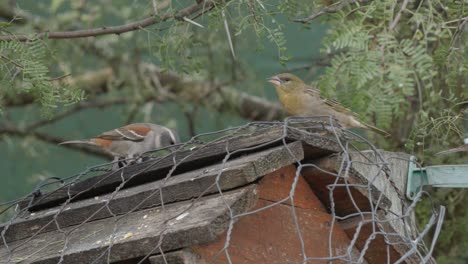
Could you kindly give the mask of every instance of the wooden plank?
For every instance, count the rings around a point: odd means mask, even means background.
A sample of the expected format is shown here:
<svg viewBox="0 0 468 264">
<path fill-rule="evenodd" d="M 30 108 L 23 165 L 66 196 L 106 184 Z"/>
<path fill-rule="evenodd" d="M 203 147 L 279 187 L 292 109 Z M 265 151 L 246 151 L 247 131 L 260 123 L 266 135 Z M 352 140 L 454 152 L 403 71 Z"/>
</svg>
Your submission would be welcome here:
<svg viewBox="0 0 468 264">
<path fill-rule="evenodd" d="M 37 234 L 56 230 L 58 225 L 62 228 L 112 216 L 112 214 L 119 215 L 124 214 L 132 210 L 139 210 L 160 205 L 161 201 L 159 190 L 161 188 L 165 204 L 191 199 L 203 194 L 207 195 L 219 191 L 215 185 L 219 173 L 219 185 L 222 191 L 228 190 L 251 183 L 266 174 L 277 170 L 303 158 L 303 151 L 301 142 L 294 142 L 284 146 L 280 146 L 234 159 L 225 163 L 213 165 L 178 175 L 165 180 L 161 180 L 133 187 L 120 191 L 115 194 L 108 194 L 29 214 L 26 219 L 20 219 L 9 225 L 4 235 L 7 242 L 18 240 Z M 0 226 L 1 232 L 6 226 Z"/>
<path fill-rule="evenodd" d="M 313 168 L 308 168 L 304 170 L 304 176 L 320 199 L 330 210 L 331 203 L 329 190 L 326 186 L 334 183 L 343 184 L 346 182 L 350 185 L 357 184 L 363 187 L 335 187 L 333 194 L 333 198 L 335 209 L 335 213 L 340 216 L 346 216 L 354 213 L 363 212 L 374 212 L 378 209 L 387 212 L 382 221 L 388 220 L 388 233 L 399 234 L 397 235 L 389 235 L 386 239 L 391 242 L 395 251 L 401 256 L 406 253 L 409 249 L 405 243 L 399 239 L 399 236 L 411 238 L 416 229 L 414 215 L 410 215 L 406 219 L 395 217 L 404 214 L 407 202 L 404 193 L 406 182 L 409 154 L 379 151 L 380 155 L 376 155 L 374 151 L 363 151 L 361 152 L 349 152 L 350 156 L 351 164 L 347 178 L 336 181 L 336 177 L 325 172 L 337 173 L 341 168 L 343 176 L 346 166 L 341 167 L 343 159 L 342 154 L 324 158 L 314 161 L 314 164 L 321 169 Z M 388 162 L 389 168 L 386 173 L 379 168 L 384 161 Z M 355 204 L 351 199 L 352 196 Z"/>
<path fill-rule="evenodd" d="M 286 263 L 303 263 L 303 254 L 290 201 L 273 205 L 289 196 L 293 182 L 296 182 L 294 196 L 295 213 L 304 244 L 305 253 L 308 258 L 325 258 L 323 259 L 308 259 L 307 263 L 331 263 L 325 259 L 335 256 L 345 256 L 340 260 L 334 258 L 333 263 L 349 263 L 357 258 L 358 252 L 350 244 L 350 240 L 337 224 L 332 225 L 332 217 L 324 211 L 319 199 L 312 193 L 307 183 L 299 174 L 297 179 L 295 167 L 289 166 L 266 175 L 260 180 L 258 188 L 258 201 L 252 210 L 260 210 L 249 215 L 245 215 L 236 222 L 227 249 L 232 263 L 254 264 L 259 263 L 279 264 Z M 228 263 L 225 252 L 220 252 L 225 245 L 226 232 L 213 242 L 192 246 L 193 250 L 202 257 L 202 263 Z M 328 238 L 332 231 L 332 241 L 330 246 Z M 347 253 L 350 246 L 352 247 L 347 257 Z M 364 259 L 361 263 L 367 263 Z M 219 256 L 215 259 L 219 252 Z"/>
<path fill-rule="evenodd" d="M 179 163 L 174 175 L 219 162 L 225 157 L 227 149 L 231 153 L 234 151 L 239 151 L 231 156 L 235 157 L 249 153 L 256 152 L 273 146 L 277 146 L 283 144 L 283 138 L 286 138 L 286 142 L 301 140 L 305 146 L 304 148 L 308 156 L 319 157 L 341 150 L 338 145 L 332 138 L 313 133 L 301 132 L 297 129 L 291 129 L 283 130 L 283 127 L 278 127 L 272 127 L 260 130 L 253 133 L 239 136 L 217 142 L 213 142 L 196 149 L 192 150 L 181 151 L 157 160 L 153 160 L 129 166 L 124 169 L 101 175 L 83 180 L 72 185 L 65 186 L 36 198 L 28 209 L 30 211 L 35 211 L 46 208 L 55 206 L 71 198 L 74 202 L 75 201 L 101 195 L 104 193 L 111 192 L 125 180 L 124 188 L 126 188 L 161 179 L 166 177 L 167 172 L 174 166 L 174 162 Z M 29 200 L 20 203 L 21 208 L 27 207 Z"/>
<path fill-rule="evenodd" d="M 379 155 L 372 151 L 364 151 L 360 153 L 351 151 L 350 155 L 353 162 L 352 166 L 360 175 L 364 177 L 375 186 L 377 190 L 385 195 L 391 202 L 391 206 L 385 210 L 387 213 L 383 219 L 389 220 L 387 229 L 389 233 L 394 233 L 403 237 L 414 238 L 417 232 L 416 220 L 413 210 L 408 217 L 402 218 L 394 217 L 397 216 L 402 216 L 408 208 L 409 204 L 405 196 L 407 176 L 410 155 L 405 153 L 398 153 L 379 150 Z M 396 236 L 388 236 L 387 239 L 396 246 L 393 247 L 401 256 L 409 250 L 408 241 L 403 241 Z M 381 157 L 388 163 L 389 171 L 385 172 L 380 170 L 378 166 L 372 164 L 382 163 Z M 407 263 L 420 263 L 419 259 L 410 258 Z"/>
<path fill-rule="evenodd" d="M 184 249 L 175 252 L 165 253 L 164 255 L 150 256 L 149 260 L 151 264 L 203 264 L 201 260 L 200 256 L 199 256 L 189 249 Z"/>
<path fill-rule="evenodd" d="M 57 263 L 62 255 L 64 263 L 72 264 L 77 263 L 105 263 L 107 257 L 106 253 L 112 238 L 114 242 L 109 255 L 111 262 L 142 257 L 152 253 L 156 254 L 160 251 L 157 246 L 161 239 L 161 247 L 164 252 L 189 246 L 195 243 L 205 243 L 213 240 L 228 227 L 229 215 L 228 205 L 236 214 L 243 212 L 252 205 L 255 200 L 255 192 L 253 186 L 224 194 L 223 198 L 219 195 L 203 198 L 195 202 L 183 202 L 170 205 L 164 208 L 153 208 L 128 214 L 120 218 L 108 218 L 84 224 L 77 227 L 71 227 L 58 231 L 41 234 L 33 238 L 22 241 L 17 241 L 9 244 L 10 252 L 4 247 L 0 247 L 0 259 L 5 261 L 40 264 Z M 95 260 L 101 257 L 100 261 Z"/>
<path fill-rule="evenodd" d="M 305 155 L 308 159 L 314 159 L 326 156 L 333 153 L 337 153 L 342 152 L 341 146 L 337 143 L 335 135 L 331 134 L 329 131 L 322 129 L 307 129 L 307 130 L 295 128 L 289 128 L 287 131 L 287 135 L 288 139 L 296 140 L 303 142 L 304 151 Z"/>
</svg>

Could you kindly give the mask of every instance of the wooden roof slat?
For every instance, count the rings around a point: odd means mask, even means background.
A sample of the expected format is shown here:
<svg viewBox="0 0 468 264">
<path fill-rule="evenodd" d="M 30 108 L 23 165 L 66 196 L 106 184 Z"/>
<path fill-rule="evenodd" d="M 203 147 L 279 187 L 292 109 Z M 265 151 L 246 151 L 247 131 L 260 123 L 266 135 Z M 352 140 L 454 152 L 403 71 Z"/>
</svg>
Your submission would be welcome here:
<svg viewBox="0 0 468 264">
<path fill-rule="evenodd" d="M 379 150 L 378 155 L 373 151 L 349 152 L 351 163 L 346 181 L 328 173 L 326 172 L 336 173 L 342 169 L 341 177 L 346 175 L 344 168 L 341 168 L 344 154 L 335 154 L 312 162 L 322 170 L 310 167 L 303 170 L 303 175 L 309 183 L 314 191 L 327 208 L 331 207 L 330 195 L 328 185 L 343 184 L 334 188 L 333 195 L 334 213 L 339 216 L 347 216 L 356 213 L 374 213 L 378 211 L 386 212 L 380 220 L 388 220 L 386 227 L 386 232 L 393 235 L 388 236 L 387 240 L 391 242 L 394 250 L 401 255 L 405 254 L 410 249 L 398 238 L 403 237 L 413 237 L 415 229 L 413 231 L 415 221 L 414 214 L 410 212 L 407 217 L 400 217 L 405 214 L 407 201 L 404 195 L 408 166 L 409 155 L 404 153 L 394 153 Z M 384 170 L 380 168 L 384 162 L 388 163 L 389 170 Z"/>
<path fill-rule="evenodd" d="M 204 198 L 193 203 L 189 202 L 176 203 L 165 207 L 165 212 L 159 207 L 135 212 L 124 216 L 118 221 L 113 217 L 92 222 L 76 227 L 69 227 L 62 230 L 41 234 L 29 240 L 21 240 L 9 244 L 10 253 L 5 247 L 0 247 L 0 260 L 5 261 L 41 264 L 48 263 L 55 263 L 59 260 L 65 242 L 67 242 L 63 256 L 63 263 L 91 263 L 104 253 L 103 262 L 107 259 L 106 251 L 110 242 L 110 238 L 114 236 L 114 243 L 111 250 L 110 258 L 111 262 L 142 257 L 152 253 L 156 254 L 160 251 L 155 247 L 161 239 L 160 235 L 164 233 L 161 246 L 164 251 L 179 249 L 197 243 L 205 243 L 213 240 L 226 229 L 229 219 L 228 204 L 235 213 L 243 212 L 251 206 L 255 199 L 254 187 L 252 186 L 224 194 L 224 199 L 219 195 Z"/>
<path fill-rule="evenodd" d="M 297 160 L 303 159 L 303 151 L 301 142 L 294 142 L 284 146 L 280 146 L 244 156 L 231 160 L 224 164 L 218 164 L 209 166 L 168 178 L 167 181 L 161 180 L 133 187 L 119 191 L 115 195 L 111 193 L 97 197 L 90 198 L 58 207 L 36 212 L 30 215 L 25 219 L 19 219 L 8 226 L 5 236 L 7 242 L 23 239 L 41 233 L 57 230 L 57 224 L 62 228 L 112 216 L 112 214 L 121 215 L 133 210 L 139 210 L 160 205 L 162 200 L 158 189 L 161 188 L 165 205 L 175 202 L 195 198 L 203 194 L 207 195 L 218 191 L 215 185 L 218 174 L 220 174 L 219 185 L 222 191 L 229 190 L 250 183 L 267 174 L 293 163 Z M 107 208 L 104 206 L 110 200 Z M 5 227 L 0 226 L 0 232 Z M 139 208 L 134 208 L 140 204 Z"/>
<path fill-rule="evenodd" d="M 353 168 L 363 177 L 370 181 L 375 188 L 391 201 L 391 206 L 385 210 L 386 214 L 384 216 L 389 221 L 386 227 L 386 232 L 397 234 L 394 236 L 388 236 L 387 239 L 394 244 L 394 248 L 401 256 L 409 251 L 408 241 L 402 241 L 398 236 L 414 239 L 416 232 L 416 221 L 414 211 L 407 212 L 409 203 L 405 196 L 405 192 L 410 155 L 405 153 L 398 153 L 379 150 L 380 157 L 374 151 L 351 152 L 350 155 L 353 162 Z M 389 170 L 386 175 L 377 165 L 368 165 L 382 163 L 381 158 L 388 163 Z M 407 263 L 418 263 L 420 259 L 409 258 Z M 402 217 L 406 214 L 409 214 L 405 217 Z"/>
<path fill-rule="evenodd" d="M 152 160 L 126 167 L 125 169 L 108 173 L 83 180 L 75 183 L 70 186 L 65 186 L 34 199 L 33 205 L 27 209 L 30 211 L 34 211 L 55 206 L 72 197 L 74 201 L 100 195 L 104 193 L 111 192 L 122 183 L 122 179 L 126 179 L 125 188 L 157 180 L 164 178 L 166 174 L 174 165 L 174 161 L 180 163 L 177 168 L 175 174 L 179 174 L 185 171 L 188 171 L 219 162 L 225 157 L 227 150 L 232 153 L 234 151 L 240 151 L 232 157 L 248 153 L 257 152 L 263 149 L 283 144 L 285 130 L 281 127 L 270 127 L 251 133 L 205 145 L 192 151 L 189 150 L 178 152 L 156 161 Z M 334 141 L 333 137 L 322 136 L 316 133 L 312 133 L 302 132 L 294 128 L 288 128 L 286 138 L 287 142 L 301 140 L 304 146 L 304 151 L 308 157 L 320 157 L 331 153 L 340 151 L 339 145 Z M 29 202 L 29 198 L 28 200 L 20 203 L 20 208 L 25 208 Z"/>
<path fill-rule="evenodd" d="M 390 217 L 397 215 L 401 215 L 405 214 L 405 205 L 409 204 L 404 194 L 405 192 L 409 161 L 410 155 L 405 153 L 398 153 L 379 150 L 379 156 L 373 151 L 350 152 L 350 157 L 353 162 L 352 166 L 353 170 L 357 172 L 356 177 L 359 177 L 363 180 L 371 183 L 373 197 L 374 201 L 380 192 L 390 201 L 389 206 L 391 207 L 385 208 Z M 408 225 L 406 225 L 403 221 L 397 220 L 392 224 L 393 228 L 400 234 L 412 234 L 411 230 L 407 230 Z M 389 171 L 385 174 L 383 169 L 378 168 L 383 161 L 388 162 Z"/>
</svg>

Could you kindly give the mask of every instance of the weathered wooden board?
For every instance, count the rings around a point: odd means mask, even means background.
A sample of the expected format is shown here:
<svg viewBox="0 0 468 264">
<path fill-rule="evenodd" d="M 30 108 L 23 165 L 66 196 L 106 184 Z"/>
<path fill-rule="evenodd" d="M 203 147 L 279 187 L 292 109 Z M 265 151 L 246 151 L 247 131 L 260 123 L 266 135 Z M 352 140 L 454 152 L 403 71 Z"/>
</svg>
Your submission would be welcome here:
<svg viewBox="0 0 468 264">
<path fill-rule="evenodd" d="M 330 192 L 327 185 L 348 183 L 349 187 L 343 186 L 336 186 L 333 193 L 333 202 L 336 214 L 340 216 L 344 216 L 360 212 L 374 212 L 378 209 L 387 212 L 386 216 L 389 221 L 387 232 L 394 233 L 407 237 L 414 233 L 415 227 L 410 223 L 414 223 L 414 216 L 412 215 L 404 219 L 395 217 L 396 216 L 405 214 L 404 207 L 407 202 L 404 193 L 406 182 L 409 155 L 402 153 L 395 153 L 380 151 L 378 156 L 374 151 L 364 151 L 362 152 L 349 152 L 351 163 L 343 162 L 343 154 L 331 156 L 314 161 L 318 168 L 308 168 L 304 170 L 303 174 L 311 186 L 324 204 L 330 209 L 332 203 L 330 200 Z M 393 249 L 401 255 L 407 252 L 408 248 L 395 236 L 390 236 L 386 238 L 392 243 Z M 326 173 L 327 172 L 336 173 L 341 170 L 343 176 L 346 169 L 349 169 L 347 179 L 338 179 L 334 176 Z M 384 162 L 388 163 L 389 170 L 385 173 L 380 167 Z M 353 184 L 361 185 L 364 187 L 354 187 Z"/>
<path fill-rule="evenodd" d="M 358 253 L 353 247 L 349 252 L 350 240 L 342 229 L 336 224 L 332 224 L 332 218 L 323 208 L 320 201 L 313 193 L 305 180 L 299 174 L 295 185 L 294 202 L 296 220 L 293 216 L 291 201 L 273 205 L 290 195 L 291 189 L 296 179 L 296 171 L 294 167 L 288 166 L 263 177 L 258 185 L 258 199 L 252 211 L 260 210 L 242 217 L 237 221 L 230 237 L 228 248 L 230 260 L 234 263 L 256 264 L 261 263 L 277 264 L 290 263 L 303 263 L 303 252 L 308 257 L 306 263 L 330 263 L 327 258 L 333 259 L 333 263 L 349 263 L 357 259 Z M 222 250 L 225 245 L 226 233 L 223 233 L 219 238 L 212 242 L 193 246 L 192 248 L 202 259 L 202 263 L 212 263 L 221 264 L 228 263 L 226 255 Z M 304 252 L 302 251 L 298 231 L 300 229 L 304 245 Z M 331 244 L 329 244 L 329 234 L 332 234 Z M 297 219 L 298 229 L 295 223 Z M 363 263 L 367 263 L 364 259 Z"/>
<path fill-rule="evenodd" d="M 353 167 L 360 175 L 364 177 L 370 182 L 391 201 L 391 207 L 383 211 L 387 212 L 386 216 L 389 221 L 387 229 L 389 233 L 395 233 L 405 237 L 415 236 L 417 228 L 414 224 L 416 222 L 414 212 L 409 212 L 408 217 L 402 218 L 395 217 L 405 215 L 409 204 L 404 194 L 405 194 L 408 171 L 409 161 L 410 155 L 405 153 L 398 153 L 379 150 L 380 155 L 376 155 L 374 151 L 366 151 L 359 153 L 351 151 L 350 155 L 353 162 Z M 404 255 L 409 249 L 404 243 L 395 236 L 390 236 L 386 239 L 395 244 L 395 250 Z M 377 166 L 372 164 L 382 163 L 381 157 L 388 163 L 389 172 L 385 173 Z M 417 260 L 412 263 L 420 262 Z"/>
<path fill-rule="evenodd" d="M 38 234 L 55 230 L 59 227 L 62 228 L 112 216 L 112 214 L 119 215 L 124 214 L 132 210 L 139 210 L 160 205 L 161 201 L 160 188 L 164 204 L 191 199 L 199 196 L 219 192 L 215 183 L 219 175 L 219 186 L 223 191 L 228 190 L 251 183 L 266 174 L 277 170 L 303 158 L 303 151 L 301 142 L 294 142 L 286 145 L 272 148 L 234 159 L 223 164 L 217 164 L 181 174 L 177 176 L 129 188 L 113 194 L 106 194 L 102 196 L 91 198 L 29 214 L 27 218 L 19 219 L 8 226 L 4 235 L 6 242 L 14 241 Z M 1 226 L 0 232 L 6 227 Z"/>
<path fill-rule="evenodd" d="M 306 157 L 311 158 L 317 158 L 325 156 L 329 154 L 334 153 L 341 152 L 342 150 L 341 146 L 337 142 L 335 136 L 326 130 L 321 129 L 319 130 L 307 130 L 296 128 L 288 128 L 286 131 L 287 135 L 287 139 L 297 141 L 303 142 L 304 152 Z"/>
<path fill-rule="evenodd" d="M 111 192 L 125 180 L 124 188 L 126 188 L 161 179 L 166 177 L 167 172 L 171 170 L 175 164 L 178 164 L 174 175 L 219 162 L 223 159 L 228 151 L 235 157 L 247 153 L 257 152 L 263 149 L 283 144 L 283 138 L 287 142 L 301 140 L 304 145 L 304 149 L 308 156 L 318 157 L 340 151 L 338 144 L 329 136 L 324 136 L 314 133 L 301 132 L 297 129 L 288 129 L 284 130 L 283 127 L 271 127 L 249 134 L 240 136 L 217 142 L 208 143 L 200 148 L 174 153 L 158 160 L 152 160 L 138 164 L 132 165 L 120 170 L 94 177 L 63 187 L 34 199 L 32 206 L 27 209 L 30 211 L 36 211 L 45 208 L 55 206 L 69 199 L 75 201 L 100 195 Z M 19 207 L 23 208 L 27 206 L 29 201 L 21 202 Z"/>
<path fill-rule="evenodd" d="M 109 257 L 111 262 L 136 258 L 159 252 L 159 241 L 163 251 L 169 251 L 200 243 L 205 243 L 213 240 L 228 227 L 229 215 L 228 206 L 236 213 L 243 212 L 255 202 L 255 192 L 253 186 L 224 194 L 223 198 L 219 195 L 206 197 L 194 202 L 182 202 L 166 206 L 164 211 L 161 207 L 134 212 L 117 218 L 108 218 L 57 231 L 41 234 L 31 239 L 21 240 L 9 244 L 9 252 L 4 246 L 0 248 L 0 259 L 7 262 L 38 263 L 44 264 L 57 263 L 62 255 L 64 263 L 91 263 L 99 258 L 95 263 L 106 263 L 107 251 L 112 238 L 113 242 Z"/>
</svg>

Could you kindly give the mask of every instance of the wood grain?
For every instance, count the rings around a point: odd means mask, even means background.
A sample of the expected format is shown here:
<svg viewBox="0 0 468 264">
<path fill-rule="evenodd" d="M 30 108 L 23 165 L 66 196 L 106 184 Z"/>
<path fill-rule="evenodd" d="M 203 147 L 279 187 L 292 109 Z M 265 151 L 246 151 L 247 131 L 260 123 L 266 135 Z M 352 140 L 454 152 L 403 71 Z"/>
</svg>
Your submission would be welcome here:
<svg viewBox="0 0 468 264">
<path fill-rule="evenodd" d="M 41 234 L 29 240 L 17 241 L 9 244 L 10 253 L 5 247 L 0 248 L 0 258 L 4 261 L 41 264 L 58 262 L 62 254 L 64 263 L 74 264 L 90 263 L 100 258 L 97 263 L 106 262 L 108 246 L 112 237 L 114 242 L 110 252 L 110 262 L 142 257 L 152 253 L 159 253 L 158 244 L 161 238 L 161 248 L 165 251 L 173 250 L 199 243 L 205 243 L 216 239 L 227 227 L 229 216 L 228 206 L 236 213 L 244 212 L 255 200 L 254 188 L 245 188 L 230 193 L 226 193 L 222 199 L 220 195 L 208 197 L 195 202 L 192 207 L 190 202 L 182 202 L 167 206 L 164 211 L 161 207 L 134 212 L 118 218 L 109 218 L 92 222 L 76 227 L 70 227 L 62 230 Z"/>
<path fill-rule="evenodd" d="M 120 185 L 123 184 L 123 188 L 127 188 L 158 180 L 165 178 L 167 173 L 177 164 L 174 175 L 200 168 L 201 167 L 218 163 L 225 157 L 227 152 L 233 153 L 232 158 L 259 151 L 276 146 L 295 141 L 300 141 L 303 143 L 305 152 L 308 157 L 320 157 L 331 153 L 340 151 L 338 144 L 330 137 L 322 136 L 316 133 L 301 132 L 296 129 L 285 129 L 281 127 L 276 127 L 261 129 L 252 133 L 239 136 L 217 142 L 209 143 L 197 149 L 178 152 L 161 158 L 157 160 L 152 160 L 139 164 L 132 165 L 120 170 L 86 179 L 60 188 L 54 191 L 46 193 L 39 197 L 29 198 L 20 203 L 20 208 L 24 208 L 28 206 L 29 200 L 33 199 L 32 205 L 28 209 L 30 212 L 35 211 L 56 206 L 67 200 L 76 201 L 100 195 L 111 192 Z"/>
<path fill-rule="evenodd" d="M 165 204 L 186 200 L 213 193 L 218 192 L 216 184 L 217 176 L 220 189 L 224 191 L 239 187 L 255 181 L 266 174 L 277 170 L 303 158 L 303 151 L 301 142 L 294 142 L 284 146 L 280 146 L 234 159 L 224 164 L 218 164 L 205 167 L 162 180 L 157 181 L 129 188 L 119 192 L 107 194 L 44 210 L 29 214 L 26 218 L 18 220 L 9 225 L 4 235 L 6 242 L 10 242 L 46 232 L 57 230 L 58 227 L 62 228 L 117 215 L 121 215 L 131 211 L 135 211 L 160 205 L 162 196 Z M 0 226 L 1 232 L 6 226 Z"/>
</svg>

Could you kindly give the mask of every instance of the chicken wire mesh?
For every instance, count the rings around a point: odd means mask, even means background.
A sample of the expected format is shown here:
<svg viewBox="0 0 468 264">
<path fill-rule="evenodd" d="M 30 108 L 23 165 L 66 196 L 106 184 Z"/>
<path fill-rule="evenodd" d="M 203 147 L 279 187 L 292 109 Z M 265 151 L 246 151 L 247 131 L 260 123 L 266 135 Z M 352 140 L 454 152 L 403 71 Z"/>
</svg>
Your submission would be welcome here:
<svg viewBox="0 0 468 264">
<path fill-rule="evenodd" d="M 56 256 L 53 260 L 45 263 L 67 263 L 66 257 L 72 240 L 87 239 L 74 235 L 87 224 L 102 218 L 112 219 L 113 226 L 111 234 L 102 242 L 103 249 L 89 263 L 113 263 L 113 247 L 122 235 L 119 231 L 120 224 L 128 220 L 131 214 L 147 208 L 143 205 L 153 199 L 159 200 L 158 211 L 163 220 L 159 224 L 159 233 L 154 235 L 157 239 L 151 249 L 137 258 L 133 263 L 147 263 L 149 257 L 156 254 L 162 255 L 163 263 L 169 263 L 164 253 L 165 237 L 174 220 L 187 212 L 197 211 L 197 202 L 212 189 L 220 196 L 228 213 L 224 247 L 213 258 L 210 263 L 216 263 L 220 256 L 224 257 L 228 263 L 233 263 L 230 256 L 230 245 L 234 228 L 238 220 L 287 202 L 294 205 L 297 185 L 302 172 L 309 167 L 336 178 L 334 182 L 327 185 L 330 202 L 328 212 L 331 216 L 331 227 L 327 238 L 328 248 L 328 255 L 316 256 L 308 255 L 301 230 L 295 207 L 290 205 L 295 232 L 300 243 L 301 263 L 316 263 L 313 261 L 341 261 L 347 263 L 365 263 L 365 256 L 371 243 L 379 236 L 383 236 L 388 253 L 389 248 L 396 245 L 407 249 L 394 263 L 416 262 L 423 263 L 434 262 L 431 254 L 442 225 L 445 209 L 442 205 L 438 207 L 432 204 L 432 215 L 424 226 L 418 228 L 414 220 L 414 212 L 416 205 L 424 199 L 430 199 L 429 193 L 419 192 L 412 201 L 408 201 L 393 179 L 389 160 L 373 145 L 360 135 L 341 128 L 332 117 L 321 116 L 304 118 L 296 117 L 274 122 L 255 122 L 214 132 L 197 135 L 184 143 L 146 153 L 128 162 L 145 161 L 138 168 L 124 177 L 124 172 L 132 166 L 125 166 L 115 171 L 111 171 L 113 163 L 106 163 L 90 167 L 79 173 L 65 178 L 52 177 L 43 181 L 28 195 L 17 200 L 1 204 L 0 218 L 4 220 L 1 233 L 0 263 L 37 263 L 53 251 Z M 227 191 L 220 186 L 220 181 L 231 160 L 237 158 L 242 154 L 251 153 L 269 148 L 273 144 L 286 147 L 296 166 L 296 171 L 289 195 L 267 206 L 240 212 L 232 208 L 225 196 Z M 218 171 L 215 179 L 208 188 L 189 201 L 182 211 L 168 213 L 163 190 L 168 180 L 178 176 L 178 168 L 215 145 L 223 150 L 215 163 Z M 87 189 L 76 192 L 71 191 L 79 182 L 104 173 L 108 175 L 119 175 L 120 181 L 109 193 L 106 200 L 78 223 L 68 226 L 60 218 L 77 199 L 80 195 L 106 181 L 106 176 Z M 326 170 L 308 159 L 299 160 L 289 148 L 288 139 L 291 133 L 331 139 L 339 147 L 340 167 L 337 172 Z M 116 196 L 127 188 L 131 179 L 164 162 L 172 163 L 167 172 L 160 178 L 157 186 L 129 210 L 123 212 L 116 210 L 112 203 Z M 20 239 L 9 239 L 17 229 L 11 229 L 14 225 L 41 214 L 41 210 L 34 209 L 35 203 L 38 199 L 54 195 L 59 189 L 65 194 L 63 201 L 47 213 L 51 216 L 47 221 L 38 221 L 34 230 Z M 382 209 L 383 191 L 377 196 L 369 195 L 370 210 L 362 211 L 353 199 L 352 188 L 362 188 L 371 191 L 376 181 L 381 181 L 396 194 L 401 201 L 401 211 L 393 211 L 389 208 Z M 332 242 L 335 236 L 334 226 L 340 222 L 355 217 L 360 219 L 354 235 L 350 236 L 347 251 L 337 255 Z M 368 182 L 364 184 L 351 183 L 347 180 L 353 164 L 358 162 L 362 165 L 374 168 L 372 175 L 368 176 Z M 354 213 L 341 215 L 336 212 L 334 191 L 344 187 L 354 208 Z M 267 132 L 276 129 L 281 132 L 266 141 L 244 147 L 232 145 L 234 139 Z M 371 225 L 372 232 L 365 240 L 364 246 L 356 253 L 355 248 L 361 229 L 366 225 Z M 36 237 L 51 231 L 58 233 L 54 241 L 36 241 Z M 402 230 L 390 231 L 384 227 L 390 223 L 398 223 L 404 227 Z M 25 255 L 18 254 L 30 246 L 34 242 L 34 250 Z M 390 159 L 402 159 L 408 162 L 413 162 L 403 156 L 395 156 Z M 178 157 L 177 153 L 186 153 Z M 356 159 L 357 154 L 363 159 Z M 391 263 L 389 256 L 386 263 Z"/>
</svg>

